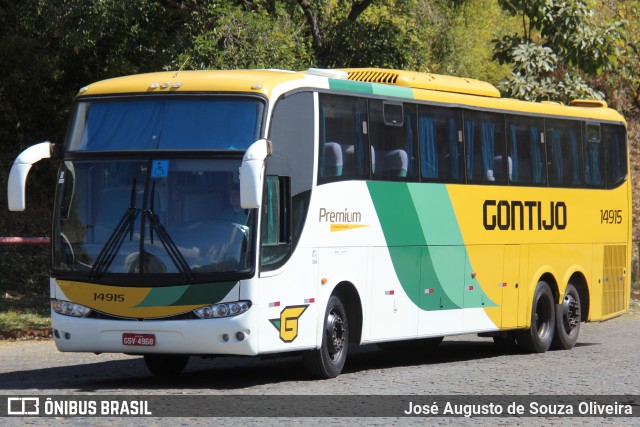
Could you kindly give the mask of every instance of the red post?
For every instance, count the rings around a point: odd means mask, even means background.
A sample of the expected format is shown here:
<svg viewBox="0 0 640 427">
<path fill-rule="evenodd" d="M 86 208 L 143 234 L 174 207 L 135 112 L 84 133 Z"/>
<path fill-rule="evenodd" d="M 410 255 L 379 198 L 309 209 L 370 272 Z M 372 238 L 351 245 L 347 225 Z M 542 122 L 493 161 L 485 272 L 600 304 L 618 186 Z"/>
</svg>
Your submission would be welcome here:
<svg viewBox="0 0 640 427">
<path fill-rule="evenodd" d="M 0 237 L 0 245 L 14 245 L 18 244 L 35 245 L 50 245 L 50 237 Z"/>
</svg>

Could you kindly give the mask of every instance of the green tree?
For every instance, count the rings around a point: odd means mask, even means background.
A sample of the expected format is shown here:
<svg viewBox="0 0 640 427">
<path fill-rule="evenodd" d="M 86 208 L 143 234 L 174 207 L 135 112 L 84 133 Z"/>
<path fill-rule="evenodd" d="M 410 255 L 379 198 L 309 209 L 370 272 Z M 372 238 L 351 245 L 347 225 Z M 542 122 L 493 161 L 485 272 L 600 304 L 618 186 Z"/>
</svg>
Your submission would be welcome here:
<svg viewBox="0 0 640 427">
<path fill-rule="evenodd" d="M 425 10 L 432 2 L 423 0 L 381 0 L 374 2 L 370 0 L 321 0 L 314 2 L 306 0 L 296 0 L 303 12 L 311 35 L 315 62 L 319 67 L 378 67 L 426 70 L 432 56 L 431 44 L 432 26 L 425 25 Z"/>
<path fill-rule="evenodd" d="M 433 63 L 433 71 L 443 74 L 465 77 L 471 77 L 496 84 L 510 73 L 510 68 L 507 64 L 502 65 L 492 60 L 492 52 L 493 40 L 517 24 L 516 18 L 510 16 L 504 12 L 495 0 L 444 0 L 431 6 L 428 25 L 432 26 L 436 32 L 430 41 L 433 45 L 436 59 Z"/>
<path fill-rule="evenodd" d="M 300 29 L 301 13 L 295 14 L 295 5 L 276 1 L 211 1 L 202 3 L 191 11 L 190 20 L 183 35 L 192 41 L 184 44 L 184 48 L 168 66 L 174 69 L 227 69 L 250 68 L 276 68 L 299 69 L 309 67 L 313 62 L 310 41 L 306 36 L 306 32 Z"/>
<path fill-rule="evenodd" d="M 594 13 L 584 0 L 500 0 L 501 7 L 506 11 L 521 20 L 521 31 L 495 40 L 494 56 L 499 62 L 512 65 L 512 73 L 499 86 L 506 95 L 529 100 L 555 100 L 566 101 L 579 97 L 602 99 L 605 94 L 592 88 L 585 79 L 615 69 L 619 48 L 615 42 L 621 38 L 620 28 L 621 22 L 615 21 L 598 25 L 594 23 Z"/>
<path fill-rule="evenodd" d="M 613 70 L 598 81 L 607 95 L 607 99 L 612 101 L 613 105 L 628 116 L 640 116 L 640 36 L 640 0 L 609 0 L 603 2 L 597 18 L 602 21 L 618 20 L 621 22 L 620 33 L 621 37 L 615 40 L 616 46 L 619 50 L 616 60 L 616 66 Z"/>
</svg>

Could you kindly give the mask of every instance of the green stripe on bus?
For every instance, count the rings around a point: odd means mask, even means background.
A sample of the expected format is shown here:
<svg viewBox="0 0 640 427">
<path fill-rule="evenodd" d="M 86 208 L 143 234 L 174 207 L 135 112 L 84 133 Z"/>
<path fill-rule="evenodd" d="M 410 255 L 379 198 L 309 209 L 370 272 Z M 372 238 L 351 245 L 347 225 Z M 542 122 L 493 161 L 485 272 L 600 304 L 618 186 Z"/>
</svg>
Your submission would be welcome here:
<svg viewBox="0 0 640 427">
<path fill-rule="evenodd" d="M 464 279 L 463 271 L 472 271 L 453 208 L 446 187 L 438 184 L 415 184 L 384 182 L 367 182 L 368 188 L 381 225 L 397 277 L 406 293 L 414 304 L 424 310 L 467 308 L 495 306 L 487 297 L 483 302 L 481 289 L 476 289 L 471 293 L 463 293 Z"/>
<path fill-rule="evenodd" d="M 374 94 L 373 89 L 371 84 L 369 83 L 358 82 L 346 80 L 329 79 L 329 86 L 331 90 L 352 92 L 368 94 Z"/>
<path fill-rule="evenodd" d="M 343 91 L 384 96 L 407 98 L 412 99 L 414 98 L 413 90 L 410 88 L 398 86 L 361 82 L 347 80 L 329 79 L 329 86 L 331 90 Z"/>
<path fill-rule="evenodd" d="M 219 283 L 211 283 L 191 285 L 178 301 L 175 302 L 174 305 L 186 305 L 209 304 L 217 303 L 223 300 L 236 285 L 238 282 L 223 282 Z"/>
<path fill-rule="evenodd" d="M 191 285 L 169 286 L 152 288 L 145 298 L 135 307 L 153 307 L 210 304 L 219 302 L 227 295 L 236 284 L 236 282 L 223 282 L 221 283 L 207 283 Z"/>
<path fill-rule="evenodd" d="M 399 97 L 413 99 L 414 97 L 413 90 L 410 88 L 399 86 L 388 85 L 378 84 L 372 84 L 373 94 L 378 95 L 395 97 Z"/>
</svg>

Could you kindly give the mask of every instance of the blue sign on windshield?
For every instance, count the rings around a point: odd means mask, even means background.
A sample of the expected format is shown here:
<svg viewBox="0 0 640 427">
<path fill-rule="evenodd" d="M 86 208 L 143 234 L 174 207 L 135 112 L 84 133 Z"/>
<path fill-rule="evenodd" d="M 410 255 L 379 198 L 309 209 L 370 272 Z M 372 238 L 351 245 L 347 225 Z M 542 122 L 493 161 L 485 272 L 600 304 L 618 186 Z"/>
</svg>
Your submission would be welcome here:
<svg viewBox="0 0 640 427">
<path fill-rule="evenodd" d="M 169 168 L 169 160 L 154 160 L 152 164 L 151 178 L 165 178 L 168 176 Z"/>
</svg>

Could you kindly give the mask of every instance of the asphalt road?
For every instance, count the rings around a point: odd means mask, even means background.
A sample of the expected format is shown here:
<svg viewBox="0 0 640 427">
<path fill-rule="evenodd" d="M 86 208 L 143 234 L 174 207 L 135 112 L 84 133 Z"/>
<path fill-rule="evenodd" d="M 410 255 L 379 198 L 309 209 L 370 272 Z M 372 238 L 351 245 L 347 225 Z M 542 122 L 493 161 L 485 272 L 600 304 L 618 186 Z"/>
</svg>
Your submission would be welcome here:
<svg viewBox="0 0 640 427">
<path fill-rule="evenodd" d="M 148 373 L 141 357 L 113 354 L 79 354 L 58 352 L 52 340 L 0 341 L 0 396 L 49 395 L 96 396 L 105 395 L 245 395 L 248 403 L 254 395 L 390 395 L 416 395 L 420 396 L 441 395 L 640 395 L 640 315 L 627 315 L 603 323 L 583 324 L 578 343 L 572 351 L 549 351 L 544 354 L 504 354 L 489 339 L 468 335 L 447 338 L 438 348 L 427 354 L 404 351 L 383 351 L 374 346 L 352 349 L 343 374 L 334 379 L 321 381 L 308 379 L 299 357 L 288 357 L 272 359 L 240 358 L 192 359 L 182 375 L 174 378 L 156 378 Z M 640 425 L 639 418 L 549 418 L 524 418 L 517 421 L 521 425 Z M 469 419 L 464 418 L 390 419 L 394 424 L 418 424 L 425 425 L 481 423 L 487 425 L 513 425 L 514 418 L 495 418 Z M 244 425 L 248 419 L 254 424 L 275 424 L 276 419 L 262 418 L 257 419 L 245 418 L 237 422 L 226 420 L 225 424 Z M 147 425 L 162 424 L 160 419 L 137 418 L 126 421 L 126 425 Z M 353 418 L 335 418 L 323 421 L 325 425 L 362 424 Z M 277 420 L 283 425 L 301 425 L 317 418 Z M 194 417 L 182 419 L 180 424 L 207 424 L 212 420 Z M 366 425 L 386 425 L 391 421 L 384 418 L 366 418 Z M 122 418 L 100 420 L 107 425 L 120 425 Z M 77 418 L 57 419 L 66 423 L 79 424 L 83 421 Z M 32 419 L 32 424 L 49 425 L 46 418 Z M 4 419 L 15 425 L 23 425 L 19 419 Z"/>
</svg>

